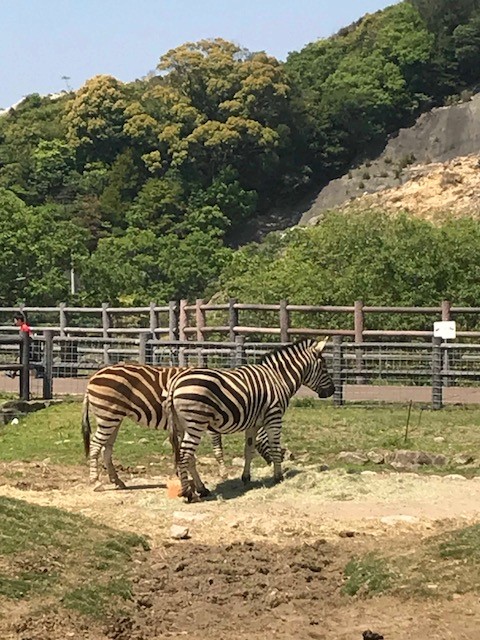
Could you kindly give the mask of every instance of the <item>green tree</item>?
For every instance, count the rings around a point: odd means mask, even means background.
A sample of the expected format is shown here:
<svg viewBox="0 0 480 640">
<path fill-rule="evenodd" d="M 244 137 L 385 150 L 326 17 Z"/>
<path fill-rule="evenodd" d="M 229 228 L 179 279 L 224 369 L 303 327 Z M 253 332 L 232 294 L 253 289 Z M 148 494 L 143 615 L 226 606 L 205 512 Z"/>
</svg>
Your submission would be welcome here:
<svg viewBox="0 0 480 640">
<path fill-rule="evenodd" d="M 68 103 L 64 119 L 68 143 L 76 150 L 81 167 L 87 162 L 100 161 L 112 162 L 124 147 L 125 143 L 125 135 L 123 130 L 126 120 L 125 110 L 127 97 L 124 85 L 110 75 L 98 75 L 87 81 Z"/>
<path fill-rule="evenodd" d="M 73 259 L 80 260 L 85 254 L 85 232 L 72 222 L 60 219 L 56 208 L 49 206 L 30 208 L 11 192 L 0 189 L 0 244 L 2 248 L 0 255 L 0 297 L 5 305 L 13 305 L 25 300 L 32 304 L 55 304 L 63 300 L 67 300 L 69 295 L 69 272 Z"/>
<path fill-rule="evenodd" d="M 229 250 L 223 247 L 217 238 L 200 230 L 195 230 L 181 238 L 172 233 L 157 237 L 152 231 L 130 228 L 123 237 L 111 237 L 100 240 L 97 249 L 82 266 L 82 277 L 85 288 L 85 301 L 96 302 L 109 301 L 113 304 L 128 300 L 132 304 L 144 304 L 151 300 L 166 302 L 171 299 L 183 298 L 194 298 L 209 288 L 218 276 L 230 254 Z"/>
<path fill-rule="evenodd" d="M 429 222 L 402 215 L 392 217 L 377 211 L 349 215 L 339 212 L 330 212 L 318 227 L 294 229 L 287 233 L 269 235 L 265 243 L 245 247 L 234 253 L 230 262 L 220 276 L 220 286 L 225 298 L 234 297 L 243 302 L 258 302 L 273 303 L 285 298 L 296 304 L 349 305 L 356 299 L 363 299 L 367 305 L 406 306 L 436 306 L 443 297 L 453 299 L 458 304 L 475 304 L 476 296 L 480 295 L 477 269 L 468 269 L 467 264 L 479 264 L 480 234 L 477 223 L 472 220 L 454 220 L 439 228 Z M 409 328 L 412 323 L 422 322 L 422 318 L 406 319 L 399 316 L 375 316 L 370 317 L 368 328 Z M 336 319 L 338 327 L 348 328 L 348 320 L 341 316 Z M 426 328 L 430 327 L 431 317 L 423 319 Z M 310 321 L 321 327 L 322 317 Z"/>
</svg>

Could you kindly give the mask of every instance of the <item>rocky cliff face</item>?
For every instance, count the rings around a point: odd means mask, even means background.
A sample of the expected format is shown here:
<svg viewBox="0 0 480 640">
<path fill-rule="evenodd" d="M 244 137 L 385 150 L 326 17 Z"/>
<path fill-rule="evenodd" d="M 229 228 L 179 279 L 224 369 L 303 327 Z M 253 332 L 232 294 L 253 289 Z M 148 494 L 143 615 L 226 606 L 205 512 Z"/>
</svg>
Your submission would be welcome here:
<svg viewBox="0 0 480 640">
<path fill-rule="evenodd" d="M 323 212 L 334 207 L 386 208 L 393 211 L 404 210 L 432 219 L 445 215 L 459 215 L 472 214 L 480 216 L 480 94 L 476 94 L 470 101 L 452 106 L 437 108 L 421 116 L 411 128 L 400 130 L 398 134 L 390 139 L 377 159 L 358 166 L 342 177 L 329 183 L 318 195 L 301 217 L 300 224 L 315 224 L 321 217 Z"/>
</svg>

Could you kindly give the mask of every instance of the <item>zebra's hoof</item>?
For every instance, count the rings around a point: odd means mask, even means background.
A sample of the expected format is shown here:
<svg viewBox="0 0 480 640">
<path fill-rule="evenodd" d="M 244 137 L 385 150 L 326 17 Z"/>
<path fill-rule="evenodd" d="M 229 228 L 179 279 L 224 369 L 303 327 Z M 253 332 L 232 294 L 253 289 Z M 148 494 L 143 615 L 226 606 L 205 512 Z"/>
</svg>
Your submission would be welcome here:
<svg viewBox="0 0 480 640">
<path fill-rule="evenodd" d="M 203 486 L 202 488 L 198 490 L 198 495 L 203 498 L 208 496 L 211 495 L 211 492 L 207 487 Z"/>
<path fill-rule="evenodd" d="M 194 493 L 188 493 L 190 494 L 184 496 L 184 499 L 186 503 L 195 503 L 200 501 L 201 500 L 200 496 L 196 493 L 192 492 Z"/>
<path fill-rule="evenodd" d="M 113 485 L 114 484 L 116 489 L 123 490 L 127 488 L 126 484 L 121 480 L 119 479 L 117 479 L 113 481 Z"/>
<path fill-rule="evenodd" d="M 284 478 L 283 473 L 282 475 L 276 476 L 274 478 L 274 483 L 277 484 L 283 482 Z"/>
<path fill-rule="evenodd" d="M 251 476 L 249 475 L 242 475 L 242 478 L 241 478 L 244 485 L 246 485 L 250 484 L 251 480 Z"/>
<path fill-rule="evenodd" d="M 93 491 L 96 492 L 100 492 L 105 490 L 105 488 L 104 484 L 100 481 L 96 481 L 93 485 Z"/>
</svg>

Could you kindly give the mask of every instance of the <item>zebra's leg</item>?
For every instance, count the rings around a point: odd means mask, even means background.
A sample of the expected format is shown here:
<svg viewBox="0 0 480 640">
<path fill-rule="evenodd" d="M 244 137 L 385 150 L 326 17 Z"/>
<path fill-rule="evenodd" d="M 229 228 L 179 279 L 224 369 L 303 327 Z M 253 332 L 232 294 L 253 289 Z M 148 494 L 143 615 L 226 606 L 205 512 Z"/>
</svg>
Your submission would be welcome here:
<svg viewBox="0 0 480 640">
<path fill-rule="evenodd" d="M 115 426 L 108 425 L 101 425 L 99 424 L 92 438 L 91 442 L 89 458 L 89 480 L 91 484 L 99 485 L 100 481 L 99 460 L 101 451 Z"/>
<path fill-rule="evenodd" d="M 280 482 L 283 480 L 282 463 L 281 440 L 281 416 L 279 419 L 275 417 L 265 424 L 266 431 L 267 431 L 271 457 L 273 462 L 274 482 Z"/>
<path fill-rule="evenodd" d="M 201 479 L 196 467 L 195 457 L 190 459 L 189 470 L 192 477 L 194 485 L 196 491 L 200 497 L 205 497 L 211 494 L 210 490 L 206 487 Z"/>
<path fill-rule="evenodd" d="M 116 485 L 120 489 L 125 489 L 126 487 L 125 483 L 120 479 L 117 473 L 112 461 L 113 447 L 119 431 L 119 424 L 113 431 L 110 435 L 107 441 L 104 446 L 104 462 L 109 478 L 110 482 Z"/>
<path fill-rule="evenodd" d="M 254 455 L 255 449 L 255 444 L 257 428 L 253 427 L 246 430 L 245 433 L 244 458 L 244 467 L 242 475 L 242 482 L 247 485 L 251 479 L 251 463 Z"/>
<path fill-rule="evenodd" d="M 100 481 L 99 458 L 102 450 L 106 445 L 112 435 L 117 433 L 120 425 L 120 421 L 117 421 L 107 424 L 102 423 L 101 419 L 97 417 L 97 428 L 92 438 L 91 442 L 89 460 L 89 482 L 94 485 L 94 490 L 100 490 L 102 486 L 102 482 Z"/>
<path fill-rule="evenodd" d="M 268 435 L 264 427 L 262 425 L 258 431 L 256 439 L 255 447 L 258 452 L 269 466 L 272 462 L 272 458 L 270 452 L 270 448 L 268 439 Z"/>
<path fill-rule="evenodd" d="M 181 496 L 186 498 L 189 503 L 195 499 L 195 494 L 189 481 L 188 472 L 195 464 L 194 458 L 196 449 L 200 441 L 203 429 L 199 429 L 197 425 L 189 431 L 185 427 L 184 433 L 180 447 L 179 472 L 179 476 L 181 484 Z M 195 467 L 196 480 L 202 484 L 197 472 Z M 193 479 L 196 486 L 195 478 Z"/>
<path fill-rule="evenodd" d="M 215 432 L 211 432 L 211 437 L 214 454 L 214 456 L 219 466 L 220 470 L 220 475 L 223 479 L 227 477 L 227 471 L 224 459 L 223 449 L 222 438 L 221 434 Z"/>
<path fill-rule="evenodd" d="M 272 459 L 270 451 L 270 447 L 268 439 L 268 435 L 264 427 L 262 425 L 258 431 L 256 439 L 256 449 L 259 454 L 269 466 L 272 464 Z M 285 459 L 287 450 L 285 447 L 281 447 L 281 457 L 282 463 Z"/>
</svg>

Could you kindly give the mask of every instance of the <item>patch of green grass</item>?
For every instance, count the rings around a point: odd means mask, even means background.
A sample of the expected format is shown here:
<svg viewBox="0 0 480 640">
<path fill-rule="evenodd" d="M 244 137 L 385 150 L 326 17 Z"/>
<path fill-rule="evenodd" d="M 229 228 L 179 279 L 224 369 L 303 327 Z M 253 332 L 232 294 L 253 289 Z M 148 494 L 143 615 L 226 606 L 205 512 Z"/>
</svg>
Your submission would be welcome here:
<svg viewBox="0 0 480 640">
<path fill-rule="evenodd" d="M 54 508 L 37 506 L 23 501 L 0 497 L 0 596 L 10 599 L 30 598 L 41 593 L 43 598 L 50 596 L 60 605 L 75 609 L 80 612 L 100 616 L 119 601 L 129 599 L 131 594 L 130 577 L 132 561 L 138 552 L 148 550 L 148 543 L 142 536 L 116 531 L 108 527 L 97 524 L 85 517 Z"/>
<path fill-rule="evenodd" d="M 130 582 L 122 578 L 109 580 L 106 584 L 95 583 L 81 586 L 69 592 L 63 597 L 62 602 L 66 608 L 73 609 L 84 615 L 100 618 L 107 608 L 113 596 L 125 601 L 130 599 L 132 594 Z"/>
<path fill-rule="evenodd" d="M 43 592 L 56 581 L 56 576 L 47 575 L 43 572 L 31 571 L 22 572 L 16 577 L 10 577 L 0 573 L 0 595 L 14 600 L 21 599 L 32 594 Z"/>
<path fill-rule="evenodd" d="M 447 407 L 438 412 L 412 406 L 407 442 L 405 440 L 405 429 L 407 418 L 408 406 L 396 405 L 367 406 L 352 405 L 336 408 L 328 401 L 307 398 L 299 400 L 294 400 L 284 419 L 283 439 L 290 450 L 311 463 L 324 462 L 337 465 L 336 457 L 340 451 L 356 451 L 410 449 L 441 453 L 452 458 L 456 453 L 467 452 L 476 456 L 478 449 L 478 426 L 480 419 L 480 408 L 475 406 Z M 436 469 L 448 472 L 459 470 L 473 474 L 479 471 L 477 465 L 467 468 L 450 466 Z M 432 467 L 420 467 L 419 472 L 435 471 Z M 361 468 L 379 468 L 370 465 Z"/>
<path fill-rule="evenodd" d="M 376 554 L 370 553 L 361 558 L 353 558 L 346 566 L 344 572 L 346 581 L 342 589 L 345 594 L 353 596 L 360 592 L 363 596 L 369 596 L 381 593 L 388 590 L 391 586 L 393 581 L 393 575 L 386 560 Z"/>
<path fill-rule="evenodd" d="M 449 558 L 471 562 L 476 564 L 480 564 L 480 525 L 475 525 L 452 532 L 445 541 L 441 541 L 438 547 L 438 551 L 441 558 Z"/>
<path fill-rule="evenodd" d="M 480 594 L 480 524 L 471 526 L 453 530 L 423 540 L 420 544 L 416 541 L 414 547 L 403 544 L 400 551 L 393 549 L 383 556 L 371 553 L 350 560 L 344 570 L 345 582 L 342 589 L 347 595 L 371 596 L 385 591 L 406 597 L 450 597 L 456 593 L 473 593 Z"/>
</svg>

